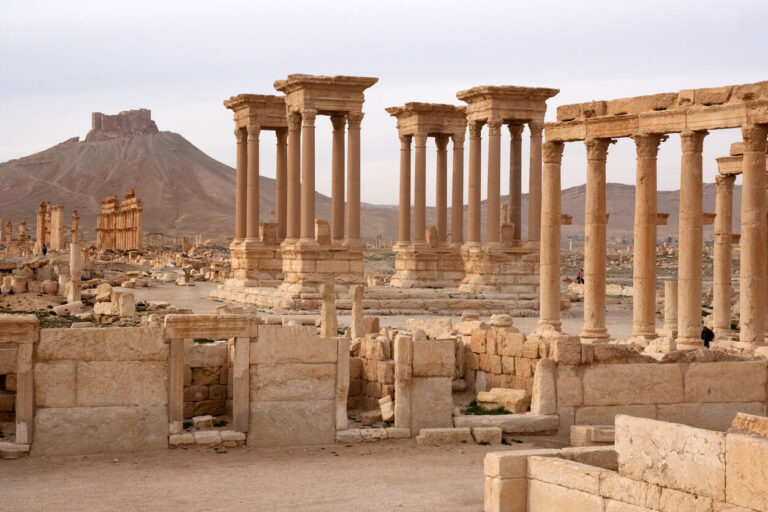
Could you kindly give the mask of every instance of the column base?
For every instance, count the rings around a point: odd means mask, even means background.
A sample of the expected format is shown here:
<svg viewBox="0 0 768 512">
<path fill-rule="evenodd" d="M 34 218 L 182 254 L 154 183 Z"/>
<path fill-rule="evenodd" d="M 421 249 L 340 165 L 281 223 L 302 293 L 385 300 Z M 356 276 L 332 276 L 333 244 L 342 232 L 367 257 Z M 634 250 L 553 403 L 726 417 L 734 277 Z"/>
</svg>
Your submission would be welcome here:
<svg viewBox="0 0 768 512">
<path fill-rule="evenodd" d="M 689 351 L 696 350 L 701 348 L 705 348 L 704 341 L 700 338 L 678 338 L 676 341 L 677 350 L 684 351 Z"/>
<path fill-rule="evenodd" d="M 459 287 L 459 291 L 473 293 L 483 293 L 538 294 L 540 285 L 539 270 L 539 252 L 537 247 L 527 245 L 523 246 L 507 247 L 492 245 L 483 246 L 477 243 L 469 242 L 462 247 L 461 252 L 464 263 L 465 276 Z"/>
<path fill-rule="evenodd" d="M 637 338 L 644 337 L 646 341 L 649 341 L 655 339 L 660 336 L 655 332 L 640 332 L 636 333 L 632 333 L 631 338 L 630 336 L 630 341 L 634 343 L 639 343 Z"/>
<path fill-rule="evenodd" d="M 559 335 L 563 334 L 562 329 L 562 323 L 558 321 L 548 321 L 540 320 L 534 329 L 531 335 L 537 335 L 543 337 L 559 336 Z"/>
<path fill-rule="evenodd" d="M 588 344 L 593 344 L 606 343 L 610 341 L 610 337 L 606 328 L 601 328 L 599 329 L 584 329 L 579 335 L 581 343 Z"/>
<path fill-rule="evenodd" d="M 397 246 L 393 249 L 396 254 L 395 273 L 391 279 L 390 286 L 401 288 L 453 288 L 458 287 L 464 277 L 464 263 L 458 247 L 440 246 L 432 247 L 425 244 L 421 245 L 410 244 L 410 245 Z"/>
<path fill-rule="evenodd" d="M 231 277 L 242 282 L 244 286 L 254 286 L 277 287 L 282 281 L 282 260 L 280 247 L 276 245 L 267 246 L 259 240 L 245 240 L 238 243 L 231 243 L 230 248 Z"/>
</svg>

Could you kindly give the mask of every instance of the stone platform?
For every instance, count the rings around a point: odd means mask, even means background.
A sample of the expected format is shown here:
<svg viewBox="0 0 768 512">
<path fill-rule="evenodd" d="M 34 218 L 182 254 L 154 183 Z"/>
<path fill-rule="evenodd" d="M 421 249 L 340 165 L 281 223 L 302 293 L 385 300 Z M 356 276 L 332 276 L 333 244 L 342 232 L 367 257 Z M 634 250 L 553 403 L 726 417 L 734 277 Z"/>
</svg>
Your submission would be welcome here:
<svg viewBox="0 0 768 512">
<path fill-rule="evenodd" d="M 465 244 L 462 248 L 461 253 L 465 264 L 466 274 L 459 287 L 462 292 L 474 293 L 531 294 L 538 297 L 539 287 L 539 245 L 534 243 L 527 243 L 523 245 L 515 245 L 508 247 L 490 244 L 480 245 Z"/>
<path fill-rule="evenodd" d="M 446 245 L 442 246 L 421 245 L 411 244 L 403 246 L 396 245 L 393 249 L 396 255 L 395 272 L 390 283 L 391 287 L 406 288 L 456 288 L 461 282 L 464 277 L 464 262 L 458 247 Z"/>
</svg>

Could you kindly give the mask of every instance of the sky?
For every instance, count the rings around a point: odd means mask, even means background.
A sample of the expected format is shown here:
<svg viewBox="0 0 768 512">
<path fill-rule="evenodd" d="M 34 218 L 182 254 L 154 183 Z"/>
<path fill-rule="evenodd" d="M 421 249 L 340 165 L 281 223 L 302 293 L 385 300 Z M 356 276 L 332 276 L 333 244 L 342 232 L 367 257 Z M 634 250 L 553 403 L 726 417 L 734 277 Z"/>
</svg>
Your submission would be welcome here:
<svg viewBox="0 0 768 512">
<path fill-rule="evenodd" d="M 0 162 L 28 155 L 90 130 L 90 112 L 114 113 L 133 108 L 149 108 L 159 128 L 181 134 L 206 153 L 232 167 L 235 155 L 232 115 L 221 102 L 238 93 L 277 94 L 272 83 L 291 73 L 375 76 L 380 81 L 366 92 L 362 130 L 362 201 L 395 205 L 398 199 L 399 147 L 395 121 L 383 109 L 410 101 L 460 104 L 455 92 L 479 85 L 549 86 L 562 91 L 548 101 L 547 121 L 555 121 L 556 106 L 563 104 L 768 80 L 768 32 L 765 28 L 768 2 L 756 0 L 533 1 L 378 1 L 358 0 L 261 2 L 168 0 L 96 1 L 0 0 Z M 672 136 L 660 147 L 657 184 L 661 191 L 680 188 L 680 136 Z M 331 120 L 317 117 L 316 187 L 320 193 L 330 194 Z M 623 139 L 609 149 L 607 181 L 634 184 L 634 143 Z M 727 155 L 731 143 L 741 139 L 738 129 L 710 133 L 704 144 L 704 180 L 713 183 L 717 157 Z M 583 143 L 568 143 L 563 158 L 562 188 L 585 183 L 586 159 Z M 274 134 L 265 131 L 261 139 L 261 174 L 274 178 Z M 434 191 L 434 142 L 429 140 L 427 191 Z M 527 130 L 523 135 L 523 192 L 528 190 Z M 502 170 L 508 166 L 508 132 L 502 132 Z M 502 191 L 508 190 L 508 173 L 502 172 Z M 434 192 L 427 193 L 427 204 L 434 205 Z"/>
</svg>

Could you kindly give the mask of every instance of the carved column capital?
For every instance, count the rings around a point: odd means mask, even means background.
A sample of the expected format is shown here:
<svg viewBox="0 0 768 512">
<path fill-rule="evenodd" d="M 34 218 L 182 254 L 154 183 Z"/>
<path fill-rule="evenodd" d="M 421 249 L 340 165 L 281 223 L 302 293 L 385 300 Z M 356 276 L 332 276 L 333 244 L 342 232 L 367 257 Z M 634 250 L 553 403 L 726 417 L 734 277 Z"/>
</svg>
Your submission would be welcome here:
<svg viewBox="0 0 768 512">
<path fill-rule="evenodd" d="M 316 117 L 318 113 L 316 109 L 305 109 L 301 111 L 302 126 L 314 127 Z"/>
<path fill-rule="evenodd" d="M 399 138 L 401 142 L 401 149 L 405 149 L 410 150 L 411 145 L 413 136 L 411 135 L 401 135 Z"/>
<path fill-rule="evenodd" d="M 644 134 L 640 135 L 635 135 L 631 137 L 635 141 L 637 157 L 640 158 L 656 158 L 658 153 L 659 144 L 667 139 L 667 135 L 659 134 Z"/>
<path fill-rule="evenodd" d="M 287 142 L 288 130 L 287 128 L 279 128 L 275 130 L 275 132 L 278 144 L 286 144 Z"/>
<path fill-rule="evenodd" d="M 502 124 L 502 120 L 495 118 L 490 118 L 487 122 L 489 132 L 489 136 L 491 135 L 496 136 L 500 135 L 501 128 Z"/>
<path fill-rule="evenodd" d="M 766 126 L 751 124 L 742 125 L 742 135 L 745 146 L 744 151 L 749 151 L 766 152 L 766 138 L 767 130 Z"/>
<path fill-rule="evenodd" d="M 463 146 L 465 139 L 465 132 L 461 132 L 459 133 L 454 133 L 450 136 L 452 140 L 454 148 L 463 148 Z"/>
<path fill-rule="evenodd" d="M 449 135 L 445 134 L 440 134 L 435 137 L 436 147 L 437 145 L 438 150 L 442 151 L 446 150 L 449 139 Z"/>
<path fill-rule="evenodd" d="M 605 161 L 606 159 L 609 145 L 615 143 L 616 139 L 600 138 L 589 138 L 584 141 L 586 147 L 588 160 L 596 160 Z"/>
<path fill-rule="evenodd" d="M 717 174 L 715 177 L 716 186 L 719 191 L 721 189 L 726 190 L 732 190 L 735 180 L 735 175 L 729 174 Z"/>
<path fill-rule="evenodd" d="M 509 124 L 508 127 L 510 135 L 513 140 L 522 140 L 522 133 L 524 126 L 523 124 Z"/>
<path fill-rule="evenodd" d="M 247 139 L 250 141 L 259 139 L 260 131 L 260 125 L 256 124 L 248 124 L 246 130 L 247 128 Z"/>
<path fill-rule="evenodd" d="M 477 122 L 470 122 L 468 125 L 470 138 L 480 138 L 482 129 L 482 124 Z"/>
<path fill-rule="evenodd" d="M 349 112 L 347 115 L 348 124 L 350 129 L 355 128 L 360 128 L 361 123 L 365 113 L 357 111 L 358 112 Z"/>
<path fill-rule="evenodd" d="M 704 137 L 710 133 L 705 130 L 703 131 L 687 131 L 681 133 L 681 139 L 682 151 L 685 153 L 701 153 L 703 150 L 703 145 Z"/>
<path fill-rule="evenodd" d="M 346 115 L 342 113 L 336 114 L 330 116 L 331 123 L 334 131 L 342 131 L 345 129 L 346 121 Z"/>
<path fill-rule="evenodd" d="M 414 135 L 413 133 L 415 147 L 420 147 L 426 146 L 426 141 L 428 137 L 429 136 L 425 133 L 415 133 Z"/>
<path fill-rule="evenodd" d="M 564 147 L 564 142 L 556 141 L 552 142 L 550 141 L 546 142 L 542 145 L 543 162 L 546 163 L 560 164 Z"/>
<path fill-rule="evenodd" d="M 531 133 L 531 137 L 540 137 L 542 134 L 544 126 L 544 122 L 535 121 L 531 121 L 527 123 Z"/>
<path fill-rule="evenodd" d="M 301 122 L 302 118 L 301 114 L 295 111 L 288 113 L 287 117 L 288 129 L 291 130 L 299 130 L 301 126 Z"/>
<path fill-rule="evenodd" d="M 234 133 L 235 137 L 238 144 L 245 144 L 247 139 L 247 132 L 245 129 L 239 128 L 235 128 Z"/>
</svg>

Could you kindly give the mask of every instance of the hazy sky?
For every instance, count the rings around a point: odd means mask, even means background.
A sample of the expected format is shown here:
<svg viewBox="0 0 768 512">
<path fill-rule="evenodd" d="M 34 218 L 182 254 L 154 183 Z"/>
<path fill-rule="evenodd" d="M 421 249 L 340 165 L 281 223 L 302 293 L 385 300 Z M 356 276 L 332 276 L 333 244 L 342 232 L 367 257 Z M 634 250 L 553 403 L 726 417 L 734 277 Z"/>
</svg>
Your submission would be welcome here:
<svg viewBox="0 0 768 512">
<path fill-rule="evenodd" d="M 560 104 L 768 80 L 768 1 L 692 1 L 481 1 L 272 1 L 65 1 L 0 0 L 0 162 L 21 157 L 89 131 L 91 111 L 110 113 L 141 107 L 150 108 L 159 128 L 180 133 L 206 153 L 233 166 L 235 147 L 231 112 L 222 106 L 222 100 L 239 93 L 275 94 L 272 83 L 290 73 L 363 75 L 379 77 L 379 83 L 367 90 L 362 135 L 362 199 L 367 202 L 397 203 L 399 147 L 394 121 L 383 108 L 411 101 L 459 103 L 455 92 L 480 84 L 557 87 L 562 91 L 549 101 L 548 120 L 554 120 L 556 107 Z M 624 139 L 611 148 L 608 160 L 608 182 L 634 183 L 634 144 Z M 317 117 L 317 185 L 319 192 L 330 192 L 331 123 L 327 118 Z M 680 137 L 672 136 L 659 152 L 659 189 L 679 188 Z M 704 141 L 705 181 L 714 182 L 715 157 L 726 155 L 730 144 L 741 137 L 737 129 L 713 133 Z M 583 143 L 567 143 L 563 166 L 563 188 L 585 182 L 586 161 Z M 262 133 L 261 169 L 263 175 L 274 177 L 273 133 Z M 428 166 L 428 204 L 434 204 L 434 146 L 430 139 Z M 508 165 L 508 131 L 502 137 L 502 169 Z M 527 146 L 524 142 L 524 192 L 527 188 Z M 507 190 L 508 176 L 502 172 L 502 190 Z"/>
</svg>

